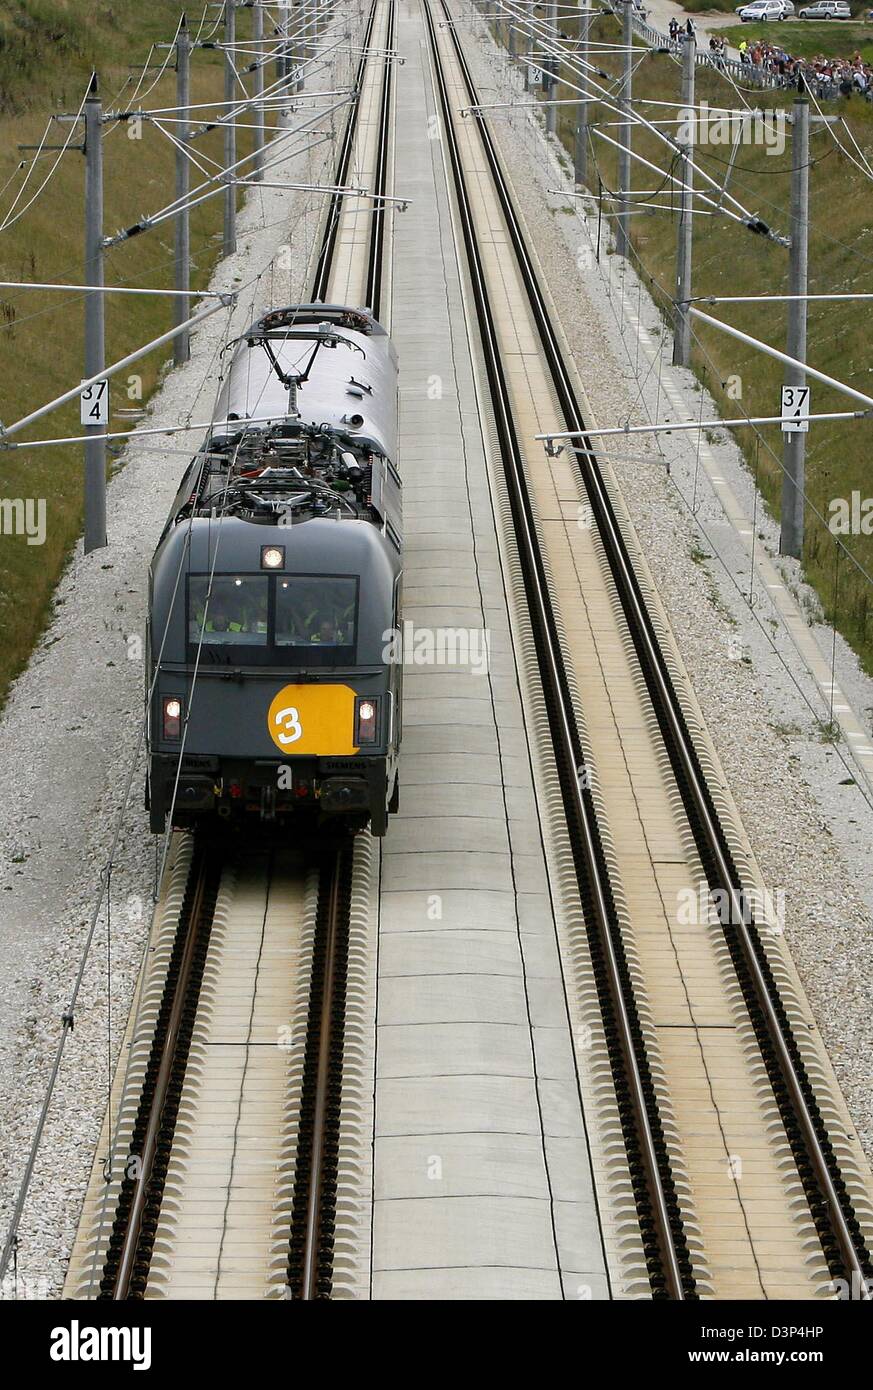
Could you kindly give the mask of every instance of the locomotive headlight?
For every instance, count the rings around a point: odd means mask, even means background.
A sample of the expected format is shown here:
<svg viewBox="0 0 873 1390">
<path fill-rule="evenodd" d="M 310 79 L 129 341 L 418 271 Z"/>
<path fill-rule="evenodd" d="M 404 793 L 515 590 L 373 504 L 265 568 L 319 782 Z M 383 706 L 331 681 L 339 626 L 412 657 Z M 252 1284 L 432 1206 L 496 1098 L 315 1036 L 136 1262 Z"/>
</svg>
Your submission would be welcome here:
<svg viewBox="0 0 873 1390">
<path fill-rule="evenodd" d="M 359 698 L 356 700 L 355 743 L 359 746 L 365 744 L 378 742 L 378 723 L 379 703 L 378 699 Z"/>
<path fill-rule="evenodd" d="M 168 739 L 179 739 L 181 732 L 182 710 L 182 701 L 177 697 L 170 696 L 163 699 L 163 736 Z"/>
<path fill-rule="evenodd" d="M 261 567 L 265 569 L 279 569 L 284 567 L 285 559 L 285 548 L 280 546 L 265 546 L 261 548 Z"/>
</svg>

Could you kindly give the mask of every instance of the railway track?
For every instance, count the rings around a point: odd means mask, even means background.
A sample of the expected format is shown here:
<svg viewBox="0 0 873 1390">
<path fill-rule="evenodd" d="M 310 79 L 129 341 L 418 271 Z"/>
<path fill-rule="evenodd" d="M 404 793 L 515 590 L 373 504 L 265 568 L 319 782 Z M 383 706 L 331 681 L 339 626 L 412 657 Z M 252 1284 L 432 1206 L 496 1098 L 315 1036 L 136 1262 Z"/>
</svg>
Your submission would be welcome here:
<svg viewBox="0 0 873 1390">
<path fill-rule="evenodd" d="M 578 692 L 594 687 L 583 671 L 593 661 L 590 647 L 574 661 L 572 625 L 562 621 L 561 591 L 579 605 L 582 560 L 565 545 L 569 509 L 585 499 L 596 528 L 595 560 L 608 579 L 608 601 L 620 614 L 619 640 L 632 663 L 626 713 L 644 725 L 657 751 L 636 758 L 648 779 L 664 782 L 660 814 L 681 805 L 680 841 L 659 856 L 700 875 L 720 907 L 711 927 L 722 935 L 723 949 L 704 943 L 720 964 L 722 988 L 737 988 L 783 1131 L 827 1271 L 857 1290 L 870 1275 L 869 1254 L 843 1171 L 759 926 L 755 921 L 601 469 L 592 451 L 577 453 L 576 471 L 555 465 L 558 486 L 528 452 L 536 429 L 585 429 L 578 394 L 491 132 L 482 117 L 462 123 L 459 108 L 477 106 L 477 90 L 445 0 L 437 7 L 424 6 L 459 223 L 537 652 L 614 1082 L 621 1129 L 651 1291 L 654 1297 L 749 1296 L 757 1279 L 762 1296 L 784 1296 L 779 1267 L 805 1260 L 803 1241 L 793 1241 L 788 1219 L 778 1232 L 738 1194 L 737 1228 L 748 1242 L 749 1276 L 737 1272 L 738 1255 L 720 1229 L 731 1184 L 708 1174 L 696 1151 L 688 1156 L 688 1176 L 701 1201 L 692 1204 L 671 1119 L 672 1092 L 693 1080 L 695 1059 L 719 1118 L 728 1159 L 729 1088 L 716 1095 L 707 1035 L 691 999 L 686 999 L 687 1039 L 664 1066 L 650 1058 L 654 1030 L 641 1019 L 640 975 L 629 959 L 627 923 L 616 907 L 615 856 L 606 856 L 600 825 L 604 804 L 622 805 L 618 783 L 595 797 L 599 777 L 580 727 Z M 763 1181 L 767 1162 L 767 1108 L 757 1096 L 761 1134 L 743 1142 L 755 1154 L 755 1179 Z M 696 970 L 719 976 L 711 962 L 689 958 L 676 983 L 685 991 Z M 656 974 L 658 947 L 677 948 L 673 937 L 656 945 L 648 964 Z M 645 895 L 621 891 L 622 900 L 645 909 Z M 587 578 L 604 586 L 589 553 Z M 737 1026 L 713 1005 L 720 1028 Z M 777 1161 L 767 1179 L 781 1192 Z M 662 890 L 652 853 L 651 887 Z M 714 1214 L 697 1224 L 706 1201 Z M 647 832 L 646 813 L 639 811 L 640 831 Z"/>
<path fill-rule="evenodd" d="M 312 299 L 332 303 L 358 304 L 370 308 L 378 319 L 388 296 L 382 291 L 390 273 L 387 250 L 388 207 L 384 199 L 388 191 L 392 142 L 392 51 L 396 22 L 396 0 L 384 0 L 373 7 L 368 22 L 366 48 L 372 48 L 377 56 L 368 62 L 362 57 L 356 82 L 356 98 L 350 111 L 335 173 L 338 186 L 350 180 L 370 190 L 376 196 L 335 196 L 329 204 L 312 286 Z"/>
<path fill-rule="evenodd" d="M 154 1298 L 330 1298 L 334 1290 L 334 1241 L 341 1220 L 344 1091 L 356 1092 L 345 1076 L 350 938 L 356 962 L 366 953 L 361 937 L 367 909 L 352 909 L 369 891 L 367 843 L 328 841 L 304 858 L 281 847 L 176 835 L 139 992 L 140 1009 L 128 1026 L 126 1069 L 121 1067 L 100 1144 L 105 1158 L 95 1165 L 67 1281 L 71 1296 L 116 1300 Z M 394 28 L 394 0 L 374 0 L 368 16 L 356 88 L 338 159 L 337 184 L 352 168 L 383 194 L 390 178 L 391 63 L 367 64 L 371 42 L 390 49 Z M 366 200 L 337 198 L 328 212 L 316 268 L 313 298 L 345 295 L 358 285 L 380 305 L 387 243 L 384 204 L 361 211 Z"/>
<path fill-rule="evenodd" d="M 99 1285 L 100 1298 L 260 1296 L 312 1299 L 330 1295 L 336 1197 L 351 880 L 351 850 L 345 842 L 326 850 L 318 870 L 306 869 L 285 857 L 233 851 L 213 843 L 195 843 L 134 1122 L 126 1148 L 125 1168 Z M 287 1254 L 285 1275 L 276 1257 L 284 1222 Z M 283 1203 L 281 1189 L 293 1173 L 293 1201 Z M 222 880 L 222 861 L 232 867 Z M 189 1240 L 199 1252 L 187 1254 Z"/>
<path fill-rule="evenodd" d="M 350 105 L 337 157 L 334 181 L 337 188 L 342 187 L 352 172 L 356 138 L 368 72 L 372 68 L 368 63 L 368 51 L 373 43 L 380 9 L 379 0 L 372 0 L 362 42 L 361 52 L 353 86 L 353 99 Z M 342 193 L 333 193 L 327 202 L 318 252 L 313 273 L 311 296 L 312 301 L 330 302 L 330 281 L 336 268 L 338 240 L 346 199 Z"/>
</svg>

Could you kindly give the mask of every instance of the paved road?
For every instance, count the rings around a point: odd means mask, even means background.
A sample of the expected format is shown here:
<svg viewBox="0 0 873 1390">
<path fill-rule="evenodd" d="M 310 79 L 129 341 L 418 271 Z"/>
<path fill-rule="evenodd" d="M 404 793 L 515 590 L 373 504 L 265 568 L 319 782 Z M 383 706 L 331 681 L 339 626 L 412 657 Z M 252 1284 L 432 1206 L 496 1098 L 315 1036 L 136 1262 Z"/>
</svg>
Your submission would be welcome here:
<svg viewBox="0 0 873 1390">
<path fill-rule="evenodd" d="M 683 26 L 690 16 L 693 20 L 699 36 L 705 35 L 708 43 L 708 37 L 719 29 L 737 23 L 735 13 L 719 12 L 695 13 L 687 10 L 673 0 L 642 0 L 648 12 L 648 22 L 657 29 L 667 31 L 670 19 L 677 18 Z"/>
</svg>

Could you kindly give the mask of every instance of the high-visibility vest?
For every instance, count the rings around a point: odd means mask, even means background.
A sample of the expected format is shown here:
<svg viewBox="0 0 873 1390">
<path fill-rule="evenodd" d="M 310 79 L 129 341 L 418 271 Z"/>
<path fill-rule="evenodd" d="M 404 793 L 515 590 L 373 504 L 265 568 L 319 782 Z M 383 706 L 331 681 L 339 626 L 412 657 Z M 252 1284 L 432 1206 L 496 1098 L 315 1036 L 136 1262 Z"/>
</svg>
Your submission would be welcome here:
<svg viewBox="0 0 873 1390">
<path fill-rule="evenodd" d="M 243 631 L 242 624 L 234 622 L 228 622 L 226 629 L 216 629 L 211 618 L 204 621 L 205 614 L 201 611 L 197 616 L 196 620 L 198 627 L 207 632 L 226 631 L 239 632 Z"/>
<path fill-rule="evenodd" d="M 216 629 L 211 619 L 206 622 L 204 630 L 208 632 L 219 632 L 223 631 L 234 632 L 241 632 L 244 630 L 242 624 L 235 622 L 228 622 L 226 628 L 222 629 Z"/>
</svg>

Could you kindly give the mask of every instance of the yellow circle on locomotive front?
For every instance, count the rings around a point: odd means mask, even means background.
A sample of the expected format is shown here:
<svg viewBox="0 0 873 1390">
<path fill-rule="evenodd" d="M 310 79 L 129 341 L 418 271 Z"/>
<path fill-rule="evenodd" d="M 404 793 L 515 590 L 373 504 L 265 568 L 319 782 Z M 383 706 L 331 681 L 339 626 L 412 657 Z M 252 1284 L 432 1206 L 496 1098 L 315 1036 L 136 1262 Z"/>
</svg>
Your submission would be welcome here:
<svg viewBox="0 0 873 1390">
<path fill-rule="evenodd" d="M 290 755 L 304 754 L 322 756 L 346 755 L 359 751 L 353 741 L 355 730 L 355 691 L 346 685 L 324 685 L 308 683 L 286 685 L 274 697 L 268 711 L 268 731 L 273 742 L 282 753 Z"/>
</svg>

